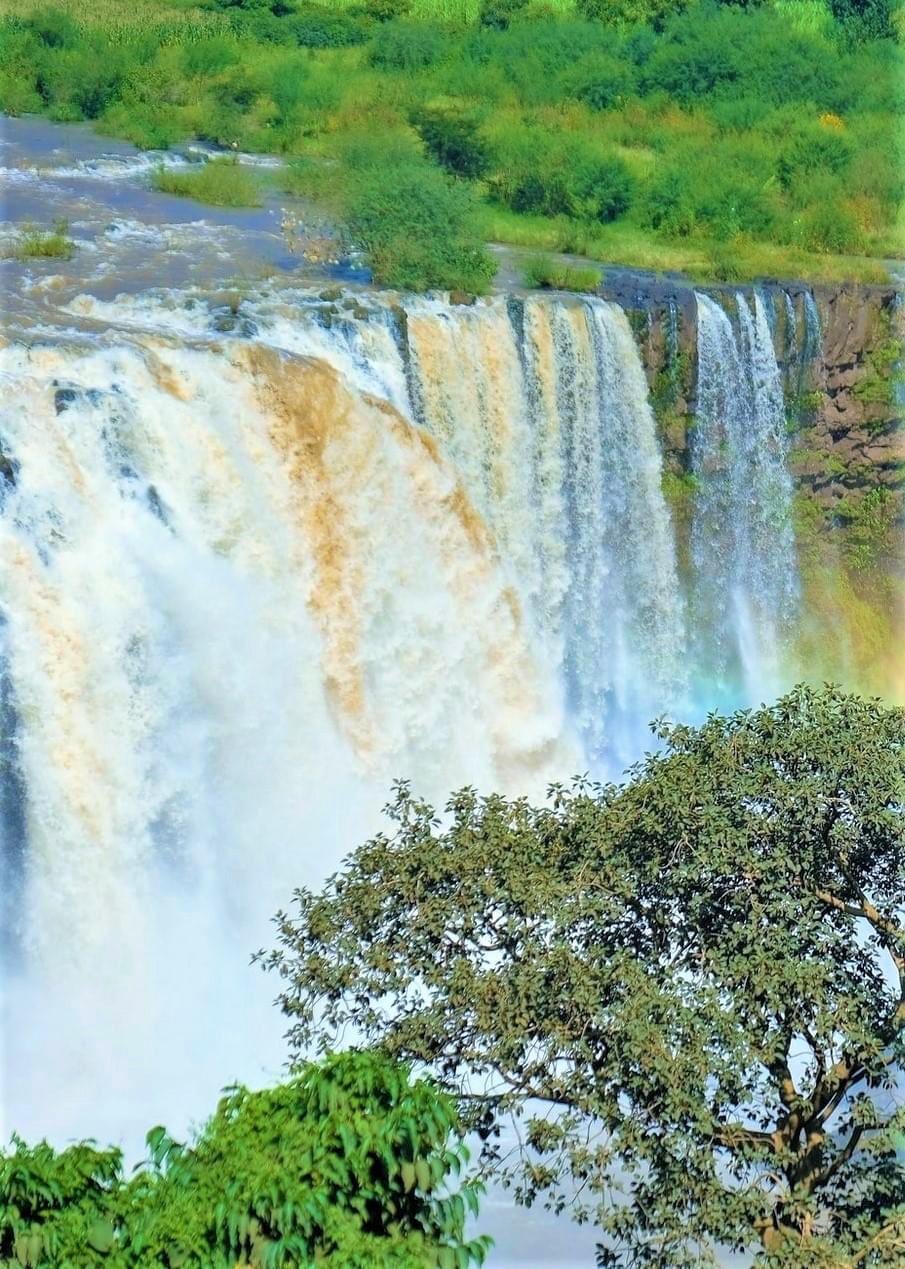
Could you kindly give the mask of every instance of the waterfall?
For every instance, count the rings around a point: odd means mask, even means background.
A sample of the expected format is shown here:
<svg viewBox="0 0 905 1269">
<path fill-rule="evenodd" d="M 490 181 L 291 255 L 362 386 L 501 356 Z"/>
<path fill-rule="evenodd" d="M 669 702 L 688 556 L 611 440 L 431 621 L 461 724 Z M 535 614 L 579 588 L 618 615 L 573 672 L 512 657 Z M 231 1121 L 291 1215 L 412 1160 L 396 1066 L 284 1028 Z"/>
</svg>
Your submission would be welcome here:
<svg viewBox="0 0 905 1269">
<path fill-rule="evenodd" d="M 737 324 L 714 299 L 698 293 L 698 390 L 691 459 L 697 490 L 691 540 L 695 576 L 694 617 L 700 661 L 724 696 L 731 697 L 741 682 L 747 700 L 768 698 L 781 682 L 782 654 L 797 607 L 798 591 L 792 516 L 792 482 L 786 466 L 787 442 L 782 384 L 765 311 L 759 294 L 750 305 L 743 295 L 736 295 Z"/>
<path fill-rule="evenodd" d="M 640 354 L 624 310 L 599 298 L 538 296 L 465 305 L 376 295 L 334 298 L 284 288 L 260 292 L 226 315 L 189 292 L 71 301 L 55 326 L 22 332 L 0 349 L 4 410 L 0 434 L 0 777 L 7 929 L 4 1069 L 18 1130 L 119 1137 L 126 1126 L 184 1119 L 210 1103 L 223 1080 L 276 1070 L 280 1019 L 248 982 L 247 953 L 268 940 L 268 918 L 298 884 L 316 883 L 380 824 L 379 810 L 394 776 L 436 801 L 463 783 L 536 797 L 579 770 L 615 775 L 647 745 L 651 717 L 684 716 L 712 702 L 699 680 L 716 663 L 726 692 L 763 694 L 796 600 L 780 387 L 762 306 L 739 300 L 736 326 L 714 301 L 699 296 L 701 366 L 693 458 L 698 491 L 691 583 L 679 574 L 674 527 L 662 487 L 662 454 Z"/>
<path fill-rule="evenodd" d="M 618 306 L 599 300 L 567 303 L 532 299 L 514 312 L 502 305 L 444 310 L 418 309 L 408 314 L 407 327 L 419 413 L 425 427 L 438 438 L 494 532 L 501 552 L 528 606 L 546 663 L 562 664 L 570 716 L 577 722 L 588 755 L 620 769 L 637 754 L 651 716 L 677 707 L 682 694 L 684 622 L 671 522 L 661 487 L 661 458 L 642 363 L 625 314 Z"/>
</svg>

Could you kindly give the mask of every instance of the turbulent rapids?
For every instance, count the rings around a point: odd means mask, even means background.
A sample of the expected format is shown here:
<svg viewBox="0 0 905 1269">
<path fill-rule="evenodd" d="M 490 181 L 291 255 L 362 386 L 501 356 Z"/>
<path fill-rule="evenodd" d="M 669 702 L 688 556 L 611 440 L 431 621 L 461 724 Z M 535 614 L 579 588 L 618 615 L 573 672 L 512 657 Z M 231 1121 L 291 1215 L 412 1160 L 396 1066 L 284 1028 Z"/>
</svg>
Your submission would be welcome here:
<svg viewBox="0 0 905 1269">
<path fill-rule="evenodd" d="M 615 773 L 642 750 L 654 715 L 692 716 L 714 701 L 703 685 L 718 667 L 724 699 L 770 692 L 798 604 L 779 376 L 764 304 L 734 299 L 732 319 L 712 298 L 698 297 L 701 388 L 693 453 L 698 490 L 688 569 L 679 568 L 676 531 L 663 491 L 661 450 L 636 337 L 622 308 L 599 299 L 499 298 L 469 306 L 273 289 L 227 313 L 189 293 L 70 302 L 55 326 L 29 327 L 2 349 L 2 508 L 0 548 L 7 998 L 6 1096 L 21 1131 L 121 1133 L 122 1125 L 191 1112 L 232 1074 L 253 1078 L 278 1022 L 244 966 L 293 884 L 319 879 L 379 823 L 377 814 L 394 776 L 436 800 L 463 783 L 535 794 L 578 771 Z"/>
</svg>

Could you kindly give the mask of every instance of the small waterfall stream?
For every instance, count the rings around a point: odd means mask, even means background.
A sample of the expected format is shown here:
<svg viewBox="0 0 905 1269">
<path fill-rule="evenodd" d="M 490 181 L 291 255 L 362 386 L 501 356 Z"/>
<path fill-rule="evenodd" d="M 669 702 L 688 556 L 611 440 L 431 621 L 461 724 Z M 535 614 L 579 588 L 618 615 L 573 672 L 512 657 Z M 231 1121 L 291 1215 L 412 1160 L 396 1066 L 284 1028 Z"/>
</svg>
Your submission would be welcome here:
<svg viewBox="0 0 905 1269">
<path fill-rule="evenodd" d="M 792 517 L 792 482 L 786 464 L 787 450 L 783 391 L 763 302 L 757 294 L 751 305 L 741 293 L 736 298 L 738 326 L 713 298 L 698 294 L 698 401 L 692 444 L 692 465 L 698 488 L 691 535 L 694 566 L 694 625 L 700 658 L 719 693 L 730 699 L 742 685 L 746 699 L 772 695 L 781 682 L 783 646 L 796 611 L 798 588 Z"/>
</svg>

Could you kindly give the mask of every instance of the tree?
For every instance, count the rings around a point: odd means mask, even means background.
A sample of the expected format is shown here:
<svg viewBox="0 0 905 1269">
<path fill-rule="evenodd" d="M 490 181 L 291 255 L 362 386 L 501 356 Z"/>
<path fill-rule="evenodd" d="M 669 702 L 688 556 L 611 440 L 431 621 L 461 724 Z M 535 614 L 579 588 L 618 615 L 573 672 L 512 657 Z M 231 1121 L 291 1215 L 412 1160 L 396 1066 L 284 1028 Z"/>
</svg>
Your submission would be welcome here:
<svg viewBox="0 0 905 1269">
<path fill-rule="evenodd" d="M 443 819 L 400 784 L 389 812 L 394 828 L 359 848 L 320 894 L 299 890 L 293 912 L 278 915 L 278 947 L 262 960 L 278 975 L 293 1048 L 329 1043 L 349 1025 L 390 1054 L 426 1064 L 460 1099 L 469 1121 L 484 1139 L 483 1161 L 527 1204 L 539 1198 L 599 1224 L 601 1264 L 670 1266 L 711 1263 L 727 1249 L 756 1254 L 758 1264 L 848 1267 L 900 1263 L 905 1239 L 905 1172 L 895 1144 L 905 1125 L 901 1079 L 905 1040 L 905 711 L 830 690 L 800 687 L 774 705 L 690 726 L 660 726 L 661 751 L 648 756 L 619 785 L 555 787 L 545 807 L 464 790 L 451 798 Z M 522 1149 L 507 1155 L 500 1129 L 510 1115 L 520 1127 Z"/>
<path fill-rule="evenodd" d="M 472 1176 L 455 1189 L 449 1180 L 459 1175 L 467 1158 L 452 1101 L 424 1081 L 411 1081 L 407 1068 L 370 1053 L 350 1052 L 301 1068 L 293 1080 L 258 1093 L 239 1087 L 228 1090 L 210 1121 L 190 1145 L 179 1144 L 161 1127 L 148 1134 L 149 1159 L 133 1179 L 125 1181 L 119 1151 L 98 1152 L 84 1143 L 57 1154 L 46 1142 L 30 1148 L 18 1138 L 0 1158 L 0 1266 L 65 1269 L 148 1269 L 165 1266 L 199 1269 L 324 1266 L 336 1269 L 465 1269 L 484 1260 L 489 1240 L 465 1238 L 466 1217 L 477 1213 L 481 1185 Z"/>
</svg>

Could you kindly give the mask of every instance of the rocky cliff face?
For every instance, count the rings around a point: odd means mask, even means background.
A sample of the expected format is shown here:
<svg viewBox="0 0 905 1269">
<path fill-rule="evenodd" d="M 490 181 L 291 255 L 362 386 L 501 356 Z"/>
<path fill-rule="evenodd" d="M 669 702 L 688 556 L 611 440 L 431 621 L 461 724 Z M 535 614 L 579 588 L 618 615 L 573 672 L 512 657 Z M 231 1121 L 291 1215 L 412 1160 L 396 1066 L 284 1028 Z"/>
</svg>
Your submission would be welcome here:
<svg viewBox="0 0 905 1269">
<path fill-rule="evenodd" d="M 905 534 L 905 460 L 902 374 L 905 339 L 905 297 L 893 287 L 848 286 L 808 288 L 796 284 L 766 283 L 758 289 L 767 312 L 785 388 L 791 464 L 804 506 L 810 506 L 810 524 L 838 537 L 866 518 L 883 520 L 893 555 Z M 615 272 L 605 280 L 604 294 L 627 307 L 639 338 L 661 430 L 668 471 L 680 482 L 688 477 L 696 390 L 697 312 L 693 289 L 683 282 Z M 750 293 L 750 287 L 702 287 L 731 311 L 738 293 Z"/>
</svg>

